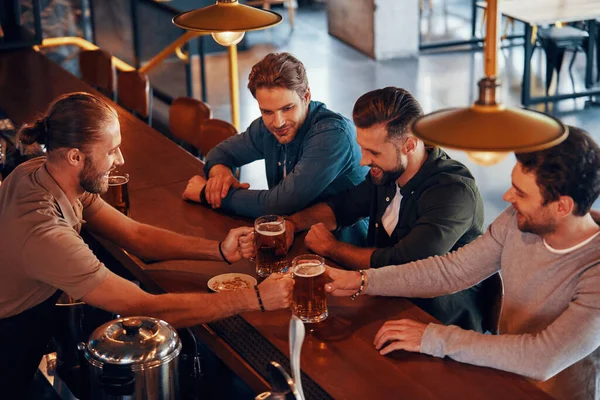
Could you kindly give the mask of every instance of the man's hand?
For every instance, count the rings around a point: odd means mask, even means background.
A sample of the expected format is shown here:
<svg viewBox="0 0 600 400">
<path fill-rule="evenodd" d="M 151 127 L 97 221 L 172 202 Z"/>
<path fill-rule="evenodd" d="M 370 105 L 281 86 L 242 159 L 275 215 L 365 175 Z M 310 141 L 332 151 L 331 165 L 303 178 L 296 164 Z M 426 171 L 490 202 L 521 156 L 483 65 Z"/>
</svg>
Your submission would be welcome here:
<svg viewBox="0 0 600 400">
<path fill-rule="evenodd" d="M 221 247 L 223 254 L 230 263 L 238 261 L 242 258 L 247 258 L 251 256 L 246 249 L 241 246 L 240 242 L 244 240 L 245 236 L 253 235 L 254 229 L 251 227 L 239 227 L 231 230 L 223 241 Z"/>
<path fill-rule="evenodd" d="M 278 273 L 273 273 L 258 286 L 264 308 L 268 311 L 283 308 L 287 308 L 291 305 L 294 281 L 291 277 Z"/>
<path fill-rule="evenodd" d="M 361 281 L 362 281 L 361 274 L 357 271 L 346 271 L 329 267 L 327 267 L 327 273 L 332 282 L 325 285 L 325 290 L 335 296 L 350 296 L 356 293 L 360 287 Z"/>
<path fill-rule="evenodd" d="M 200 194 L 203 188 L 206 184 L 206 179 L 200 175 L 196 175 L 190 179 L 182 195 L 182 199 L 196 202 L 200 202 Z"/>
<path fill-rule="evenodd" d="M 256 257 L 256 252 L 255 233 L 253 229 L 252 231 L 239 237 L 239 244 L 240 252 L 242 253 L 242 257 L 247 258 Z"/>
<path fill-rule="evenodd" d="M 233 175 L 231 170 L 226 166 L 218 164 L 211 168 L 209 174 L 209 178 L 206 187 L 205 193 L 207 202 L 214 208 L 220 208 L 221 206 L 222 199 L 226 197 L 231 187 L 232 188 L 247 189 L 251 186 L 247 183 L 240 183 Z"/>
<path fill-rule="evenodd" d="M 309 231 L 305 238 L 305 243 L 306 247 L 314 252 L 319 255 L 327 257 L 329 256 L 329 252 L 337 242 L 337 241 L 333 235 L 326 227 L 323 223 L 319 223 L 312 226 Z"/>
<path fill-rule="evenodd" d="M 383 325 L 375 336 L 374 343 L 377 350 L 380 350 L 380 354 L 385 355 L 396 350 L 403 350 L 411 352 L 419 352 L 423 336 L 427 325 L 413 320 L 403 319 L 402 320 L 388 321 Z M 387 346 L 383 345 L 390 342 Z"/>
</svg>

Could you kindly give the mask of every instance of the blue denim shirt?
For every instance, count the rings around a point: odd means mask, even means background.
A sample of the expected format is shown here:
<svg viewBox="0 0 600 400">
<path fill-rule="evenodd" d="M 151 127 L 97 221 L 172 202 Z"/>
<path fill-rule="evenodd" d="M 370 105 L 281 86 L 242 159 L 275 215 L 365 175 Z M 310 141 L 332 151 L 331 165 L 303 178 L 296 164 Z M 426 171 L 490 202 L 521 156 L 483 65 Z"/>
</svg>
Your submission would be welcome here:
<svg viewBox="0 0 600 400">
<path fill-rule="evenodd" d="M 204 171 L 206 177 L 213 165 L 222 164 L 234 170 L 236 168 L 256 160 L 265 159 L 266 171 L 269 190 L 254 190 L 232 189 L 222 203 L 223 211 L 249 217 L 270 214 L 289 215 L 334 195 L 353 187 L 363 181 L 368 169 L 360 166 L 361 152 L 356 140 L 356 131 L 352 122 L 342 116 L 327 109 L 323 103 L 311 101 L 307 118 L 298 131 L 293 141 L 286 145 L 281 145 L 263 123 L 262 118 L 256 119 L 244 133 L 230 138 L 213 148 L 207 156 Z M 287 172 L 284 180 L 284 164 Z"/>
</svg>

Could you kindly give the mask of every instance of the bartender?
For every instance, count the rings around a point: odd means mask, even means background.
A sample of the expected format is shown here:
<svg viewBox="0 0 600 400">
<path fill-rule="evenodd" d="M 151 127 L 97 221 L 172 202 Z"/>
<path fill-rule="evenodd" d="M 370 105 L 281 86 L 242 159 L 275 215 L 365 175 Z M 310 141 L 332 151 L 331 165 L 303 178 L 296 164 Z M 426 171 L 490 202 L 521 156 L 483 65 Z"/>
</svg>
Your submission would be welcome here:
<svg viewBox="0 0 600 400">
<path fill-rule="evenodd" d="M 14 393 L 23 398 L 52 334 L 54 305 L 61 291 L 98 308 L 122 315 L 147 315 L 163 319 L 177 327 L 191 326 L 227 317 L 240 312 L 262 309 L 271 310 L 289 307 L 293 279 L 275 273 L 255 288 L 214 294 L 186 293 L 152 295 L 108 270 L 91 251 L 79 234 L 83 224 L 90 231 L 141 257 L 158 260 L 177 259 L 217 260 L 231 263 L 251 255 L 240 247 L 249 240 L 252 228 L 244 227 L 231 230 L 222 242 L 186 236 L 136 222 L 106 204 L 99 196 L 108 190 L 108 172 L 125 163 L 120 148 L 121 140 L 120 127 L 116 111 L 99 97 L 86 93 L 73 93 L 58 98 L 43 117 L 20 131 L 17 138 L 25 145 L 36 143 L 46 145 L 47 157 L 39 157 L 20 165 L 0 184 L 0 323 L 0 394 Z"/>
</svg>

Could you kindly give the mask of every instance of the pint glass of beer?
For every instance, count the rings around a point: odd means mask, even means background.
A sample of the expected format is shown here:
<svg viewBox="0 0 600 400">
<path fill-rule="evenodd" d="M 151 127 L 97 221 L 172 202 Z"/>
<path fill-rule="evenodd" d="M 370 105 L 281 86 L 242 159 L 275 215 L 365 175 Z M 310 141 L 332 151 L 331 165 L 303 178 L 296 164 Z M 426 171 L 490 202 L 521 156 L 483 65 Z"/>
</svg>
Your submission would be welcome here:
<svg viewBox="0 0 600 400">
<path fill-rule="evenodd" d="M 287 251 L 285 233 L 285 222 L 283 218 L 275 215 L 268 215 L 259 217 L 255 221 L 256 264 L 256 271 L 258 276 L 266 277 L 276 272 L 282 272 L 287 266 Z"/>
<path fill-rule="evenodd" d="M 318 255 L 306 254 L 294 258 L 292 262 L 292 269 L 295 282 L 293 293 L 293 303 L 292 307 L 293 313 L 306 323 L 315 323 L 320 322 L 327 318 L 328 314 L 327 302 L 325 290 L 325 286 L 327 279 L 325 272 L 325 268 L 324 259 Z"/>
<path fill-rule="evenodd" d="M 106 202 L 127 216 L 130 216 L 130 205 L 128 193 L 128 188 L 129 174 L 114 173 L 108 176 L 108 190 L 102 197 Z"/>
</svg>

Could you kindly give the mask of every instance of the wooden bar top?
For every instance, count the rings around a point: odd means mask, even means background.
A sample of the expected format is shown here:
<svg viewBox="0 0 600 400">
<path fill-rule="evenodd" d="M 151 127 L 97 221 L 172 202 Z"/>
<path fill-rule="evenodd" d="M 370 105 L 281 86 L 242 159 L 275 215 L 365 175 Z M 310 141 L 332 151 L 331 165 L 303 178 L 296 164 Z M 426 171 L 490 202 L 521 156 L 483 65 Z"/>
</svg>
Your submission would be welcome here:
<svg viewBox="0 0 600 400">
<path fill-rule="evenodd" d="M 433 318 L 405 299 L 361 296 L 355 301 L 345 298 L 328 297 L 330 316 L 325 322 L 313 328 L 308 326 L 301 360 L 302 370 L 334 399 L 377 399 L 388 398 L 427 399 L 545 399 L 550 398 L 524 378 L 508 373 L 418 354 L 397 352 L 383 357 L 374 349 L 373 338 L 383 322 L 390 319 L 410 318 L 425 322 L 434 322 Z M 201 162 L 115 104 L 120 118 L 125 165 L 118 169 L 130 174 L 131 215 L 136 220 L 187 234 L 221 240 L 232 227 L 252 224 L 248 220 L 229 216 L 181 200 L 181 194 L 190 176 L 201 173 Z M 0 107 L 18 126 L 44 112 L 53 99 L 62 94 L 77 91 L 96 92 L 77 78 L 64 70 L 41 54 L 31 50 L 0 53 Z M 254 266 L 246 260 L 230 266 L 220 262 L 172 261 L 147 263 L 102 240 L 106 248 L 149 288 L 171 292 L 208 291 L 206 284 L 212 276 L 226 272 L 242 272 L 254 275 Z M 206 325 L 193 328 L 200 338 L 257 393 L 267 389 L 266 380 Z M 285 355 L 289 355 L 288 340 L 289 309 L 273 312 L 244 314 L 243 318 Z M 298 236 L 289 256 L 304 253 L 303 236 Z"/>
</svg>

